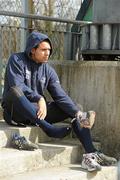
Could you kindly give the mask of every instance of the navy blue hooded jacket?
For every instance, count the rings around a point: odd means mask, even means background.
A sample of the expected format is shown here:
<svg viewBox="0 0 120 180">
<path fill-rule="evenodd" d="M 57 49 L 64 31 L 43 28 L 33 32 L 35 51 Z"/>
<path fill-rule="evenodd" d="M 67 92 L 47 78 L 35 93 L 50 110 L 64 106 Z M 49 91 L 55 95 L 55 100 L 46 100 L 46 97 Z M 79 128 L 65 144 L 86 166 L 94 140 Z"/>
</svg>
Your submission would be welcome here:
<svg viewBox="0 0 120 180">
<path fill-rule="evenodd" d="M 53 99 L 57 104 L 60 108 L 72 117 L 74 117 L 78 109 L 71 99 L 65 92 L 62 88 L 60 84 L 59 79 L 54 69 L 47 63 L 37 63 L 33 60 L 30 57 L 30 53 L 32 48 L 36 46 L 41 42 L 45 40 L 47 40 L 51 46 L 51 50 L 50 55 L 52 52 L 52 45 L 50 39 L 44 34 L 36 32 L 32 32 L 28 38 L 27 41 L 25 51 L 23 52 L 12 54 L 10 58 L 9 59 L 6 69 L 5 78 L 5 82 L 3 96 L 3 104 L 4 102 L 4 97 L 5 99 L 10 88 L 14 86 L 18 86 L 23 92 L 28 99 L 32 102 L 38 102 L 42 95 L 43 97 L 44 95 L 44 91 L 47 89 Z"/>
</svg>

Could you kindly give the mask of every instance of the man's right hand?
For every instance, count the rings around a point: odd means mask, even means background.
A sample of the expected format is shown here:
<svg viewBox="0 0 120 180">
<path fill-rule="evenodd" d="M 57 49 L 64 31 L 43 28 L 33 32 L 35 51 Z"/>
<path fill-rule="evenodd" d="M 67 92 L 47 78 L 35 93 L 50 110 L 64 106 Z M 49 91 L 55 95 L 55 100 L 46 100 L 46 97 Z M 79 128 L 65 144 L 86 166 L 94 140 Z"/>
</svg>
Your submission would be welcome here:
<svg viewBox="0 0 120 180">
<path fill-rule="evenodd" d="M 44 120 L 47 114 L 47 108 L 45 100 L 42 96 L 38 102 L 38 110 L 37 115 L 38 119 Z"/>
</svg>

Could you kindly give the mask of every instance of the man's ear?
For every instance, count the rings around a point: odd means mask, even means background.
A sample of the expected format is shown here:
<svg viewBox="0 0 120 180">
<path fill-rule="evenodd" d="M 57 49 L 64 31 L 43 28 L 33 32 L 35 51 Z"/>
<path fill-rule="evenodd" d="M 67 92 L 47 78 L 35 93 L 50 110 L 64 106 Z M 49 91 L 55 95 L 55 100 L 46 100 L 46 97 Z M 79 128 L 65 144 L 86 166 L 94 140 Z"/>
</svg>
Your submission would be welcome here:
<svg viewBox="0 0 120 180">
<path fill-rule="evenodd" d="M 35 48 L 32 48 L 31 50 L 31 54 L 32 56 L 35 52 Z"/>
</svg>

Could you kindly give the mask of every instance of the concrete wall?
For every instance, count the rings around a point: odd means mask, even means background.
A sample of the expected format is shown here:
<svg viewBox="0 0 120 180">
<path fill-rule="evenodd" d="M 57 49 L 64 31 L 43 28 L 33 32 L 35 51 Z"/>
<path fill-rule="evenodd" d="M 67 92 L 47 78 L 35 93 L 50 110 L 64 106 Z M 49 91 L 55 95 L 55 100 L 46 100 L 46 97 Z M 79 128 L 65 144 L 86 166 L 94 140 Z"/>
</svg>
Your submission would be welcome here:
<svg viewBox="0 0 120 180">
<path fill-rule="evenodd" d="M 107 62 L 97 61 L 77 61 L 79 62 L 71 61 L 64 62 L 66 61 L 62 62 L 56 62 L 52 63 L 52 66 L 54 66 L 60 78 L 61 83 L 64 88 L 72 98 L 73 99 L 77 102 L 83 105 L 85 111 L 90 110 L 95 110 L 97 114 L 96 118 L 96 122 L 94 127 L 92 131 L 93 139 L 98 139 L 101 141 L 104 152 L 108 153 L 108 149 L 111 155 L 115 155 L 113 154 L 120 152 L 120 62 L 106 61 Z"/>
</svg>

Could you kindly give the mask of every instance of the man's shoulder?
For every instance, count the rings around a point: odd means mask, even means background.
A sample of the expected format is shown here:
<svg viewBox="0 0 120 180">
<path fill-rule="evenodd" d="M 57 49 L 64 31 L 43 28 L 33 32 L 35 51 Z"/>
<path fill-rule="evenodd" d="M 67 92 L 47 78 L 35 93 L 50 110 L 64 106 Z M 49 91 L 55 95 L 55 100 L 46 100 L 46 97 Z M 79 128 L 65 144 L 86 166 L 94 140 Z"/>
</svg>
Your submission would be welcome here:
<svg viewBox="0 0 120 180">
<path fill-rule="evenodd" d="M 17 52 L 19 53 L 14 53 L 10 56 L 18 59 L 24 58 L 22 57 L 26 57 L 25 56 L 24 52 Z"/>
<path fill-rule="evenodd" d="M 26 57 L 24 52 L 19 52 L 21 53 L 15 53 L 11 54 L 10 59 L 9 57 L 10 61 L 12 60 L 13 61 L 17 61 L 17 62 L 21 61 L 21 62 L 26 60 Z"/>
</svg>

